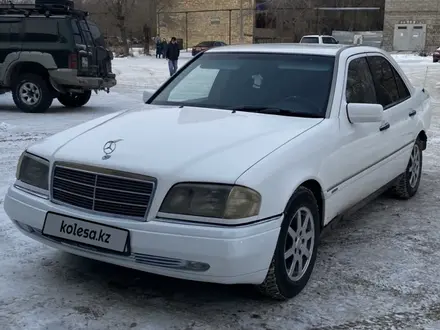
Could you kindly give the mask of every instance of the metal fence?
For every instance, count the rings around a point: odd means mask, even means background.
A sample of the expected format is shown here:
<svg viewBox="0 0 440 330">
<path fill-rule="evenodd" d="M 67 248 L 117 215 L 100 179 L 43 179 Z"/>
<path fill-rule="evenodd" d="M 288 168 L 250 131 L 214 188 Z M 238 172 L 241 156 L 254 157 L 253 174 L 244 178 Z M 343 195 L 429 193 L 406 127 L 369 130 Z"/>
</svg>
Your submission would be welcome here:
<svg viewBox="0 0 440 330">
<path fill-rule="evenodd" d="M 318 8 L 280 8 L 268 10 L 246 9 L 239 9 L 235 8 L 225 9 L 174 11 L 157 12 L 157 30 L 159 35 L 168 38 L 173 36 L 182 39 L 185 48 L 191 47 L 202 41 L 209 40 L 223 41 L 229 44 L 245 43 L 296 42 L 305 34 L 327 34 L 331 35 L 333 31 L 379 31 L 383 29 L 383 18 L 384 10 L 380 7 L 348 7 L 342 8 L 320 7 Z"/>
</svg>

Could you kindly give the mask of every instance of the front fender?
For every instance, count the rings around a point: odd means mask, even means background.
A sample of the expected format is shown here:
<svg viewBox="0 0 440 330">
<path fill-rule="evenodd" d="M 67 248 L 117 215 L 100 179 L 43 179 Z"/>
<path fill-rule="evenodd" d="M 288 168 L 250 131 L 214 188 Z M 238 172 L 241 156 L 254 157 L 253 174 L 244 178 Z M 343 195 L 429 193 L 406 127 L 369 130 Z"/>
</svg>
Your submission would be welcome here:
<svg viewBox="0 0 440 330">
<path fill-rule="evenodd" d="M 320 185 L 322 200 L 326 197 L 324 193 L 330 184 L 323 173 L 327 160 L 336 146 L 332 145 L 330 141 L 337 141 L 333 135 L 338 131 L 331 128 L 333 124 L 329 119 L 327 124 L 322 123 L 305 133 L 295 138 L 279 148 L 261 160 L 250 168 L 237 179 L 236 184 L 251 187 L 260 193 L 262 197 L 262 203 L 259 216 L 261 218 L 267 218 L 278 214 L 283 213 L 291 197 L 297 188 L 307 181 L 312 180 L 316 181 Z M 326 144 L 321 142 L 326 140 Z"/>
</svg>

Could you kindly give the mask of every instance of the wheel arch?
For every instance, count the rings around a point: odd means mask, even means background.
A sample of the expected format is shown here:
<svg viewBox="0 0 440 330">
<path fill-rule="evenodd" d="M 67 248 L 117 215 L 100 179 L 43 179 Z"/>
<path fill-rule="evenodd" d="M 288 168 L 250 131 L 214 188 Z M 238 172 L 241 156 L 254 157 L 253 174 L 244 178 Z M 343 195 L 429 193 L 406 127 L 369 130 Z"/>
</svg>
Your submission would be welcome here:
<svg viewBox="0 0 440 330">
<path fill-rule="evenodd" d="M 319 210 L 321 229 L 323 228 L 325 213 L 325 200 L 323 190 L 321 184 L 315 179 L 309 179 L 298 185 L 298 186 L 294 191 L 291 196 L 288 203 L 287 202 L 286 210 L 289 208 L 292 202 L 292 198 L 295 192 L 299 187 L 303 187 L 306 188 L 311 191 L 315 198 L 317 202 Z"/>
<path fill-rule="evenodd" d="M 13 65 L 8 71 L 8 73 L 6 77 L 6 81 L 5 81 L 7 85 L 11 85 L 14 76 L 15 77 L 19 77 L 21 74 L 26 73 L 31 73 L 36 74 L 43 77 L 46 79 L 50 78 L 49 77 L 49 73 L 47 69 L 41 64 L 37 62 L 21 61 Z"/>
</svg>

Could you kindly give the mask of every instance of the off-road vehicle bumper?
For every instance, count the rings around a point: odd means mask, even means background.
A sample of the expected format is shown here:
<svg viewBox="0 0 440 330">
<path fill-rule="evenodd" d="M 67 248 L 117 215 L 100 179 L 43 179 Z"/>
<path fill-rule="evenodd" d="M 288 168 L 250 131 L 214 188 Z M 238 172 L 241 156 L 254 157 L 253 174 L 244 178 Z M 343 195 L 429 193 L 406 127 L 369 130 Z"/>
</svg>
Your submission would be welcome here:
<svg viewBox="0 0 440 330">
<path fill-rule="evenodd" d="M 105 89 L 113 87 L 117 84 L 117 82 L 113 73 L 104 78 L 100 77 L 94 77 L 78 76 L 77 70 L 71 69 L 58 69 L 49 71 L 50 77 L 53 82 L 58 85 L 65 86 L 71 86 L 80 87 L 86 89 L 92 89 L 94 90 Z"/>
</svg>

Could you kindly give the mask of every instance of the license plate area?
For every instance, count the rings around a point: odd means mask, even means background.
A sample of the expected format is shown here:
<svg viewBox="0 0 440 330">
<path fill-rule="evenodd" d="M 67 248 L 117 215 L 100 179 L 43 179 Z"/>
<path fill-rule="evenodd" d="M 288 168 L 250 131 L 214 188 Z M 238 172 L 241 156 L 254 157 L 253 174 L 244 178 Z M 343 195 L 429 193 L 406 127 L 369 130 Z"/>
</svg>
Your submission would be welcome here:
<svg viewBox="0 0 440 330">
<path fill-rule="evenodd" d="M 50 212 L 48 212 L 42 230 L 42 234 L 53 239 L 83 248 L 88 248 L 92 251 L 122 255 L 130 255 L 130 236 L 128 230 L 115 227 L 73 217 Z"/>
</svg>

